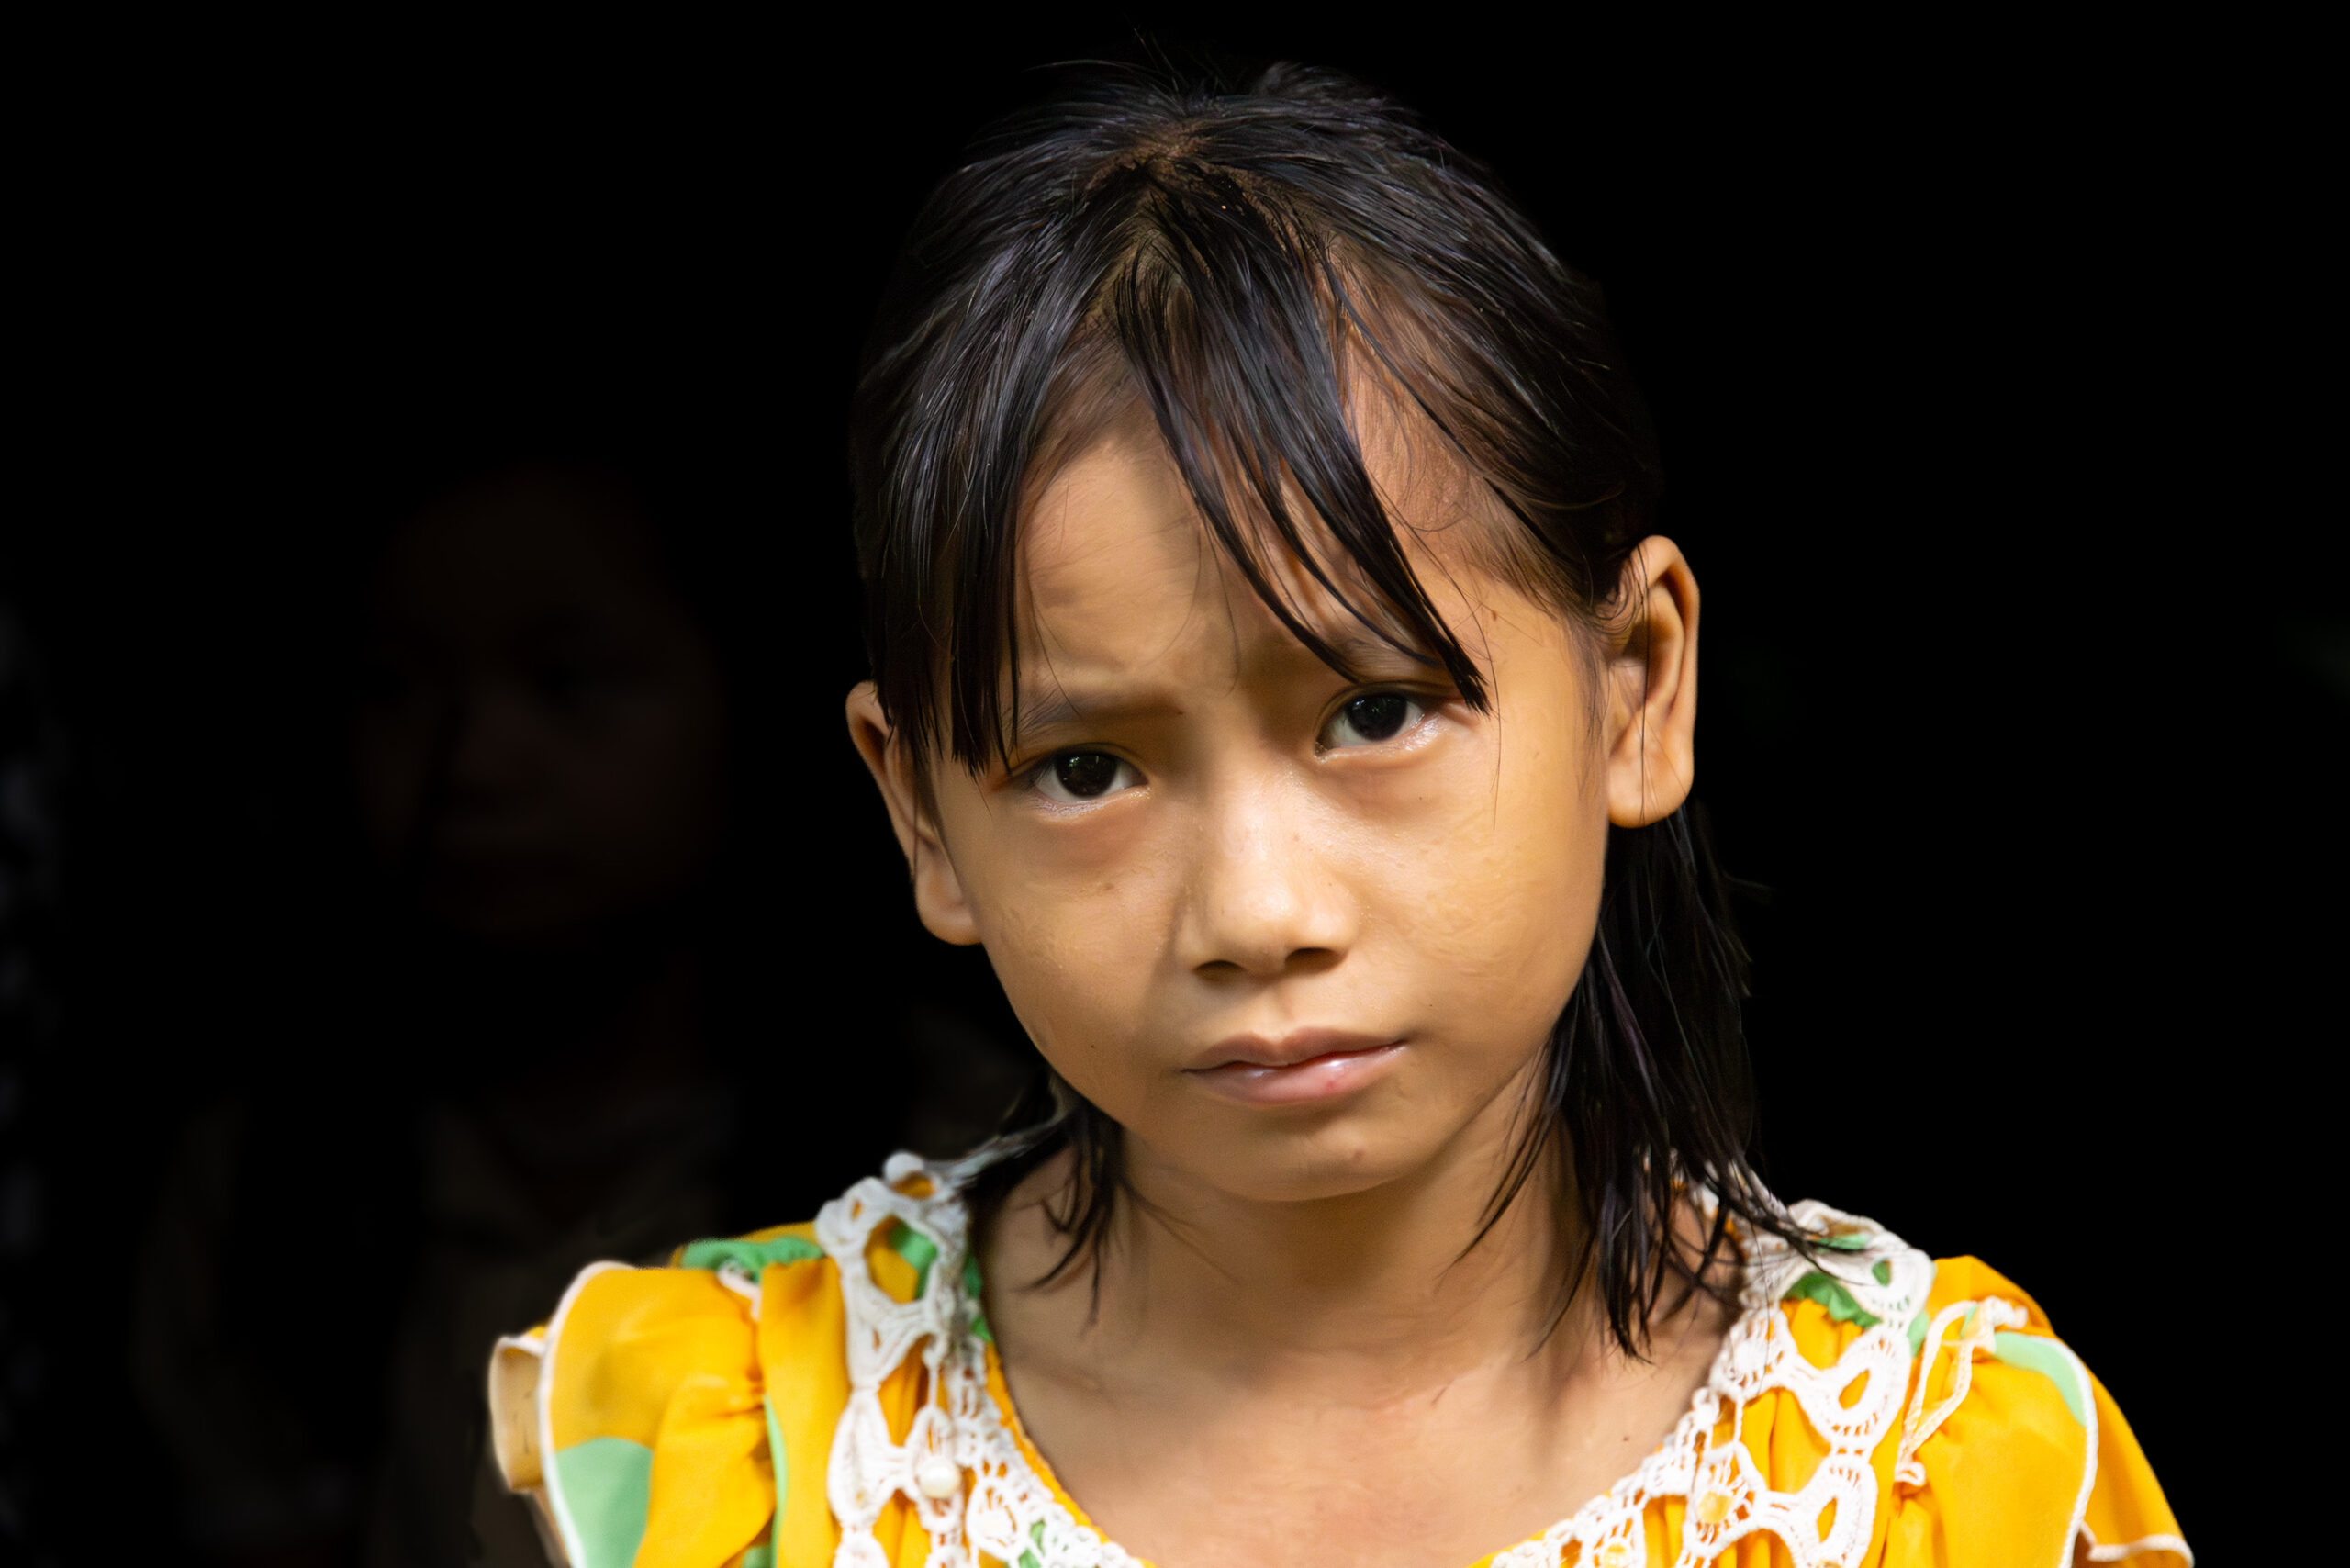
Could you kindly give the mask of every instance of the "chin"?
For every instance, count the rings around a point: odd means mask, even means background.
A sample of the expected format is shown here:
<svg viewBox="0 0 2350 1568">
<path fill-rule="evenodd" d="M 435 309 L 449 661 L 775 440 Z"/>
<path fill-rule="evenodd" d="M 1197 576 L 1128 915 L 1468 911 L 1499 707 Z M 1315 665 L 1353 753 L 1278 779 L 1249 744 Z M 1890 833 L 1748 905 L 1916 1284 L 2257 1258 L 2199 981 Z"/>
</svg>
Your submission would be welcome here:
<svg viewBox="0 0 2350 1568">
<path fill-rule="evenodd" d="M 1259 1134 L 1238 1149 L 1224 1139 L 1194 1166 L 1201 1181 L 1237 1198 L 1263 1203 L 1312 1203 L 1353 1197 L 1404 1179 L 1426 1166 L 1442 1144 L 1440 1139 L 1407 1139 L 1365 1128 L 1326 1127 L 1282 1137 Z"/>
</svg>

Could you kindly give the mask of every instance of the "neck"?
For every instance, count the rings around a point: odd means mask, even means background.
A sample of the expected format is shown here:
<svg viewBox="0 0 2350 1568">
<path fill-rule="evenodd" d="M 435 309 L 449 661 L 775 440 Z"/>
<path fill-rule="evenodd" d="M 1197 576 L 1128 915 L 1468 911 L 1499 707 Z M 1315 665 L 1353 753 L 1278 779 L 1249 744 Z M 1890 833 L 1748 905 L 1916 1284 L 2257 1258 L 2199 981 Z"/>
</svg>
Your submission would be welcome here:
<svg viewBox="0 0 2350 1568">
<path fill-rule="evenodd" d="M 1129 1144 L 1125 1170 L 1131 1188 L 1097 1260 L 1100 1307 L 1084 1330 L 1107 1353 L 1143 1347 L 1223 1364 L 1257 1380 L 1446 1378 L 1499 1357 L 1522 1358 L 1539 1347 L 1570 1353 L 1584 1337 L 1573 1316 L 1550 1337 L 1561 1267 L 1579 1251 L 1581 1221 L 1561 1193 L 1556 1140 L 1505 1210 L 1479 1240 L 1513 1153 L 1522 1085 L 1513 1085 L 1421 1170 L 1369 1189 L 1319 1200 L 1271 1202 L 1231 1194 Z M 1085 1294 L 1096 1279 L 1080 1271 L 1069 1294 Z"/>
</svg>

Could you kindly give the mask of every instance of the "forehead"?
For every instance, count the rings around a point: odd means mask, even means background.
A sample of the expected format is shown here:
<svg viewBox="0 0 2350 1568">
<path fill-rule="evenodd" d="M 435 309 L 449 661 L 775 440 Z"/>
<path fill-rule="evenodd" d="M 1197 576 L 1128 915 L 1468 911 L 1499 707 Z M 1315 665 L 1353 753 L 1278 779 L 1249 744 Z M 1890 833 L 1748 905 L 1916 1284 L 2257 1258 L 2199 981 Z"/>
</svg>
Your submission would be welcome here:
<svg viewBox="0 0 2350 1568">
<path fill-rule="evenodd" d="M 1147 410 L 1136 406 L 1055 470 L 1024 510 L 1020 545 L 1024 681 L 1085 665 L 1139 668 L 1178 658 L 1219 658 L 1225 666 L 1275 659 L 1325 667 L 1280 622 L 1214 540 Z M 1382 398 L 1356 421 L 1366 466 L 1402 536 L 1414 570 L 1456 635 L 1466 632 L 1480 605 L 1503 589 L 1481 566 L 1470 541 L 1491 524 L 1476 506 L 1482 488 L 1431 430 L 1402 419 Z M 1345 596 L 1341 603 L 1267 526 L 1257 532 L 1265 575 L 1298 618 L 1346 655 L 1398 656 L 1361 616 L 1400 634 L 1372 586 L 1335 541 L 1312 525 L 1305 531 L 1320 566 Z M 1310 520 L 1311 510 L 1292 493 L 1293 514 Z"/>
<path fill-rule="evenodd" d="M 610 487 L 557 471 L 524 468 L 465 487 L 430 504 L 404 522 L 382 551 L 371 583 L 371 607 L 379 618 L 449 631 L 479 632 L 565 617 L 607 620 L 639 616 L 665 606 L 670 594 L 650 531 L 631 502 Z"/>
</svg>

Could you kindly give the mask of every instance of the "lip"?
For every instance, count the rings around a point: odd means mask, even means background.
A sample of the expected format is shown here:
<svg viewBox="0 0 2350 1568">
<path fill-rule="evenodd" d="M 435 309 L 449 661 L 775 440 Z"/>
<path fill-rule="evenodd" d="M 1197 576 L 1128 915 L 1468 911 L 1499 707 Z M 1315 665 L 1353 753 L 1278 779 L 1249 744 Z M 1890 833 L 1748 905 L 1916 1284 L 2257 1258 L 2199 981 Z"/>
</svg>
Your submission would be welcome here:
<svg viewBox="0 0 2350 1568">
<path fill-rule="evenodd" d="M 1273 1039 L 1256 1035 L 1235 1035 L 1203 1053 L 1201 1065 L 1186 1070 L 1187 1076 L 1220 1097 L 1253 1105 L 1287 1105 L 1326 1101 L 1358 1092 L 1382 1074 L 1402 1053 L 1401 1039 L 1326 1029 L 1305 1029 Z"/>
</svg>

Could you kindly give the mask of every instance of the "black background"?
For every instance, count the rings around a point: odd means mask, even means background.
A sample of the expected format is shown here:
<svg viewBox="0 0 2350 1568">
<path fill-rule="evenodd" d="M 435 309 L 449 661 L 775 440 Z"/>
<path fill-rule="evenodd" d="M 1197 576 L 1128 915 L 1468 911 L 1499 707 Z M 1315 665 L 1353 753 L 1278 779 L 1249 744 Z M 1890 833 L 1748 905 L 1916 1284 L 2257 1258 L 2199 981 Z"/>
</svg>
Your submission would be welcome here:
<svg viewBox="0 0 2350 1568">
<path fill-rule="evenodd" d="M 1170 57 L 1301 58 L 1350 68 L 1396 93 L 1500 172 L 1571 260 L 1604 284 L 1666 442 L 1667 515 L 1707 589 L 1700 786 L 1729 870 L 1766 891 L 1748 901 L 1765 1170 L 1778 1190 L 1874 1215 L 1936 1254 L 1975 1252 L 2030 1289 L 2130 1414 L 2192 1538 L 2232 1512 L 2228 1426 L 2252 1410 L 2251 1373 L 2207 1346 L 2309 1215 L 2286 1175 L 2341 1025 L 2313 1023 L 2339 924 L 2339 762 L 2349 697 L 2335 499 L 2302 489 L 2298 458 L 2325 418 L 2304 380 L 2331 332 L 2308 285 L 2315 218 L 2295 152 L 2315 123 L 2287 75 L 2290 39 L 1624 33 L 1570 20 L 1536 31 L 1295 24 L 1270 14 L 1143 28 Z M 331 756 L 319 743 L 344 498 L 386 467 L 506 425 L 643 418 L 752 454 L 765 488 L 752 548 L 781 625 L 775 722 L 804 731 L 772 811 L 802 831 L 777 895 L 789 925 L 773 976 L 836 1076 L 908 995 L 1011 1031 L 982 966 L 920 936 L 877 804 L 838 729 L 838 695 L 861 672 L 840 448 L 857 342 L 898 236 L 966 133 L 1038 86 L 1026 69 L 1055 59 L 1142 52 L 1125 17 L 1077 24 L 879 21 L 858 31 L 218 37 L 62 45 L 30 140 L 18 499 L 5 525 L 10 585 L 43 653 L 72 757 L 57 1036 L 36 1064 L 30 1142 L 45 1197 L 12 1331 L 39 1343 L 46 1538 L 77 1559 L 92 1499 L 153 1491 L 118 1361 L 121 1273 L 181 1109 L 224 1081 L 293 1083 L 329 1122 L 368 1075 L 337 1043 L 341 1002 L 312 982 L 317 910 L 333 901 Z M 367 1278 L 366 1238 L 340 1236 L 321 1260 L 321 1311 Z"/>
</svg>

